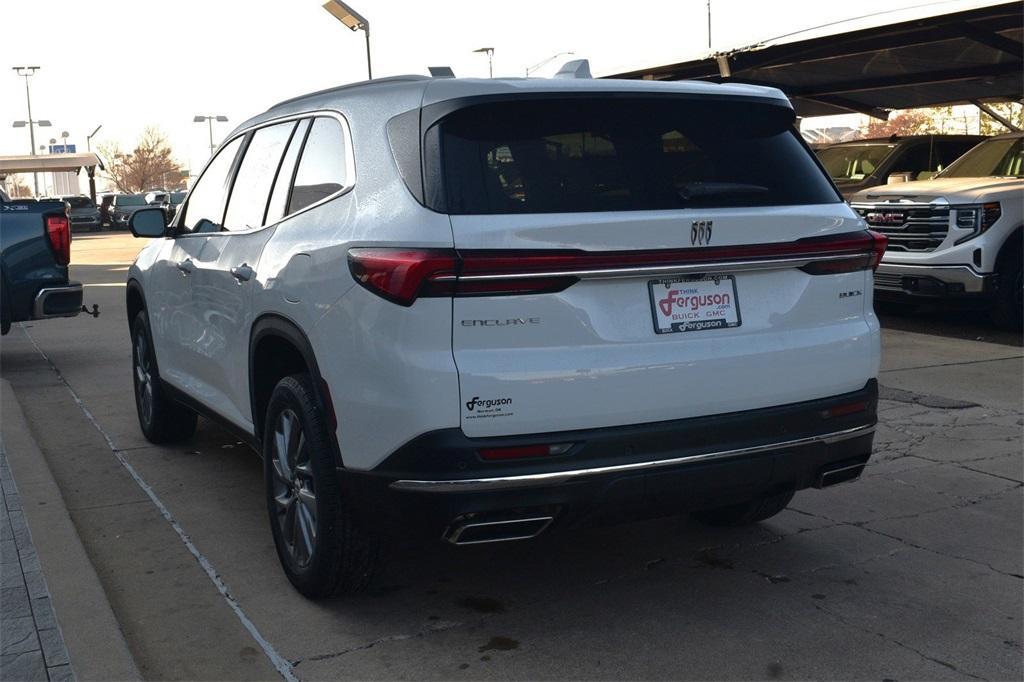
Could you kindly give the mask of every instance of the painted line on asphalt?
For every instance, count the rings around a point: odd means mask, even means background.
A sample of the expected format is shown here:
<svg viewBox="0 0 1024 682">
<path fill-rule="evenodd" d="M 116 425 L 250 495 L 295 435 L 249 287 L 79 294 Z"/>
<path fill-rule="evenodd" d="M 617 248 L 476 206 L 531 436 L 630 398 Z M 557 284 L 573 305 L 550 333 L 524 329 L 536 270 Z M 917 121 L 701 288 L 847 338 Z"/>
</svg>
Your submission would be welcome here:
<svg viewBox="0 0 1024 682">
<path fill-rule="evenodd" d="M 218 572 L 193 542 L 155 492 L 127 460 L 84 403 L 54 363 L 35 341 L 26 327 L 19 325 L 32 345 L 50 366 L 86 417 L 104 439 L 115 457 L 138 485 L 147 495 L 165 519 L 169 523 L 185 546 L 197 561 L 245 628 L 259 645 L 267 657 L 283 678 L 289 682 L 298 682 L 291 663 L 277 652 L 273 645 L 263 637 L 254 623 L 245 613 L 236 599 L 231 595 L 230 591 Z"/>
</svg>

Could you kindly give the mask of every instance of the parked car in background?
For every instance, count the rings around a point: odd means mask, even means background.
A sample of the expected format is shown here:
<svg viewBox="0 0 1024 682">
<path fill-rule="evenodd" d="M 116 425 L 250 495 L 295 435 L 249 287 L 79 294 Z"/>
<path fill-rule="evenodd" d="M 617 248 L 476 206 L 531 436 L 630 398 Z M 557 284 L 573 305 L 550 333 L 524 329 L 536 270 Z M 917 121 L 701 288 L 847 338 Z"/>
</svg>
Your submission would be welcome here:
<svg viewBox="0 0 1024 682">
<path fill-rule="evenodd" d="M 828 146 L 816 151 L 821 162 L 843 195 L 847 199 L 860 190 L 889 183 L 929 179 L 985 138 L 980 135 L 919 135 L 905 137 L 875 138 L 841 143 Z"/>
<path fill-rule="evenodd" d="M 586 522 L 683 513 L 715 526 L 755 523 L 782 512 L 797 490 L 857 479 L 872 453 L 881 335 L 872 307 L 872 272 L 886 245 L 842 199 L 797 135 L 790 101 L 777 89 L 745 85 L 631 80 L 435 79 L 411 76 L 341 87 L 283 102 L 232 132 L 201 174 L 170 228 L 159 209 L 140 209 L 129 221 L 134 235 L 153 237 L 129 269 L 126 293 L 138 417 L 143 435 L 155 443 L 189 438 L 201 412 L 226 425 L 263 454 L 265 503 L 279 560 L 295 588 L 313 598 L 363 586 L 374 571 L 381 539 L 396 529 L 461 545 L 519 540 Z"/>
<path fill-rule="evenodd" d="M 168 202 L 165 206 L 165 213 L 167 214 L 168 224 L 173 219 L 182 203 L 183 203 L 188 192 L 182 191 L 170 192 Z"/>
<path fill-rule="evenodd" d="M 99 209 L 93 201 L 87 197 L 81 196 L 69 196 L 61 199 L 69 205 L 69 216 L 71 223 L 72 229 L 78 228 L 83 229 L 97 229 L 101 227 L 102 223 Z"/>
<path fill-rule="evenodd" d="M 81 283 L 69 281 L 68 266 L 70 261 L 71 225 L 63 200 L 38 201 L 34 200 L 11 200 L 0 188 L 0 334 L 7 334 L 13 322 L 75 316 L 81 311 L 83 291 Z"/>
<path fill-rule="evenodd" d="M 127 229 L 130 216 L 136 211 L 145 208 L 149 207 L 144 194 L 118 194 L 113 196 L 109 209 L 110 223 L 112 227 L 119 229 Z"/>
<path fill-rule="evenodd" d="M 101 225 L 106 227 L 111 225 L 111 220 L 109 212 L 111 206 L 113 202 L 114 193 L 105 193 L 100 195 L 99 194 L 100 202 L 98 207 L 100 212 Z"/>
<path fill-rule="evenodd" d="M 940 299 L 964 301 L 987 307 L 999 325 L 1020 329 L 1024 304 L 1024 282 L 1022 278 L 1022 230 L 1024 207 L 1024 156 L 1022 152 L 1022 135 L 1018 133 L 988 139 L 969 151 L 932 180 L 897 184 L 860 191 L 850 200 L 853 207 L 873 229 L 889 236 L 889 247 L 875 275 L 875 292 L 880 301 L 917 302 Z"/>
</svg>

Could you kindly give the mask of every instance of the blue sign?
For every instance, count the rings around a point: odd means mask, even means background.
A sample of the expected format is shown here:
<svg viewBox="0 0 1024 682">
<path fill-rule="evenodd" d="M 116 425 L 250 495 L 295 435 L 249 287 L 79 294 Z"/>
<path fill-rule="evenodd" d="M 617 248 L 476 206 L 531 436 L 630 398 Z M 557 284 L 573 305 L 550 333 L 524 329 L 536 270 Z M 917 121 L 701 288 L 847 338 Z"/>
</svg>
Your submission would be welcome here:
<svg viewBox="0 0 1024 682">
<path fill-rule="evenodd" d="M 49 145 L 49 153 L 53 154 L 56 153 L 76 153 L 76 145 L 72 144 L 66 145 Z"/>
</svg>

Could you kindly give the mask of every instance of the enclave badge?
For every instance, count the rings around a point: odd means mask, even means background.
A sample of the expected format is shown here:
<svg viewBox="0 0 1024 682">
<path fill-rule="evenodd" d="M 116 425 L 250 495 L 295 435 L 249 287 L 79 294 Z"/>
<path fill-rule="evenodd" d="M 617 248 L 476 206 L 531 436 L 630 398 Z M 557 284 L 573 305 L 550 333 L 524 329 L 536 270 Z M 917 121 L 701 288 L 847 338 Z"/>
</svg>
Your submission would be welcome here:
<svg viewBox="0 0 1024 682">
<path fill-rule="evenodd" d="M 709 220 L 696 220 L 692 222 L 691 231 L 691 245 L 706 245 L 710 243 L 712 234 L 713 221 Z"/>
</svg>

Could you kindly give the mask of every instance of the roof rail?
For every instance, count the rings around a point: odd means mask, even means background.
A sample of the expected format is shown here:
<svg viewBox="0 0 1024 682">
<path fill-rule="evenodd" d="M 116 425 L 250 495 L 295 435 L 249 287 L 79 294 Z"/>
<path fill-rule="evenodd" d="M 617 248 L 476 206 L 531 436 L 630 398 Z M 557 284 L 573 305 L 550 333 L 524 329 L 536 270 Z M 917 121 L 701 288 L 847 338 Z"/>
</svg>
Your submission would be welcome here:
<svg viewBox="0 0 1024 682">
<path fill-rule="evenodd" d="M 280 106 L 320 95 L 383 84 L 401 82 L 411 82 L 425 80 L 429 80 L 429 76 L 424 76 L 420 74 L 410 74 L 389 77 L 379 78 L 341 85 L 301 95 L 281 101 L 268 108 L 268 111 Z"/>
<path fill-rule="evenodd" d="M 592 75 L 590 69 L 589 61 L 586 59 L 578 59 L 567 62 L 554 74 L 553 78 L 574 79 L 591 79 Z"/>
</svg>

